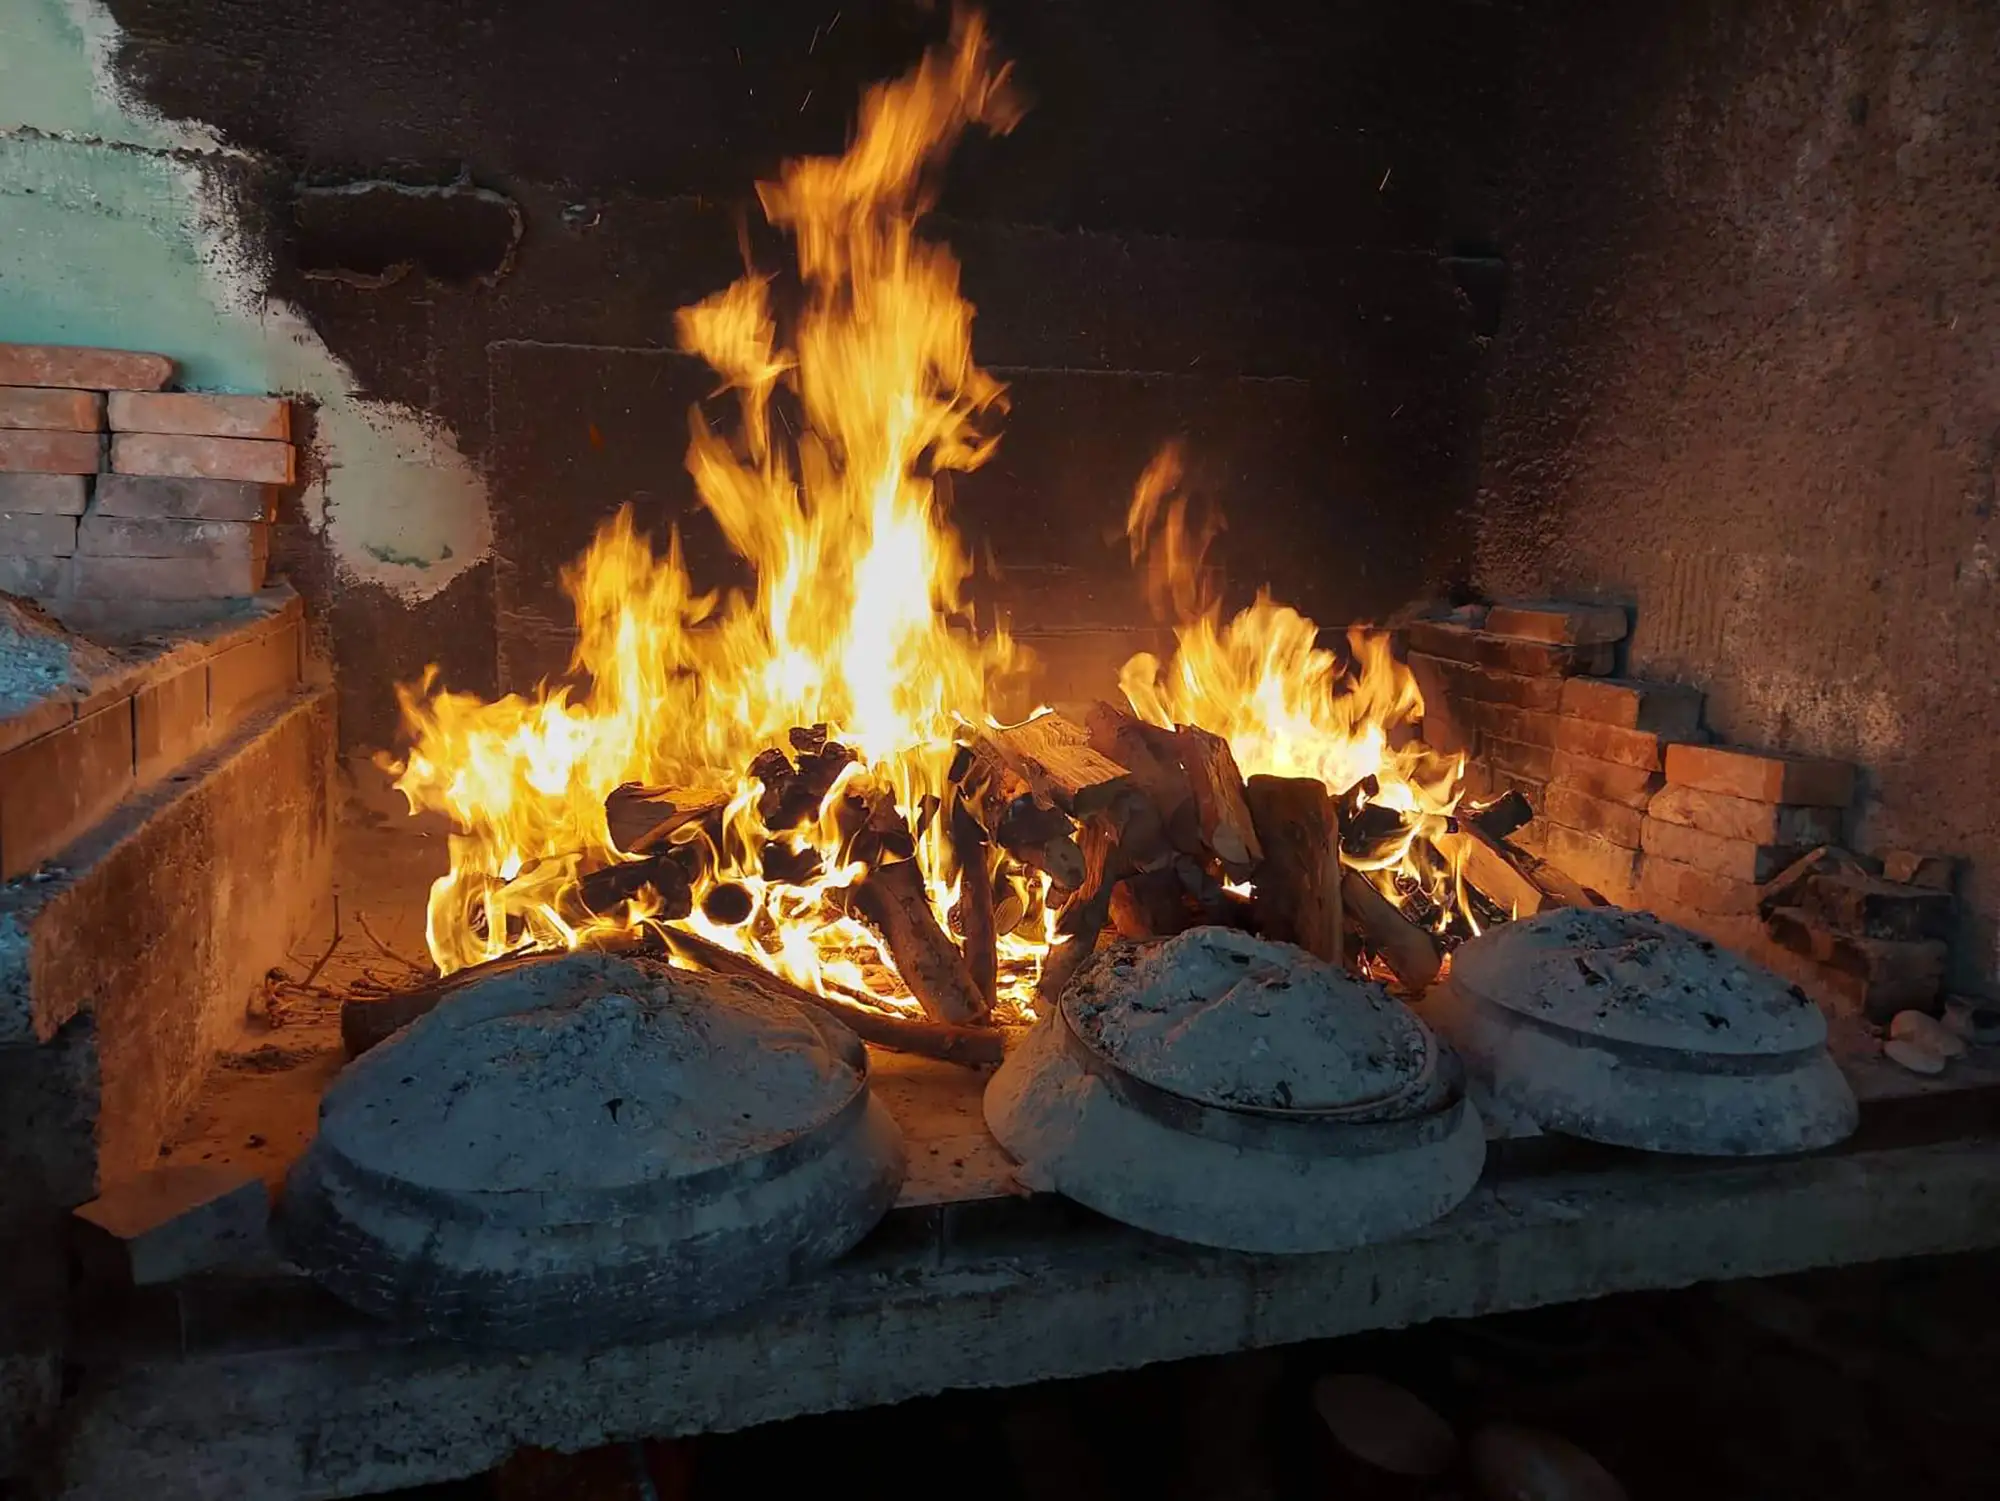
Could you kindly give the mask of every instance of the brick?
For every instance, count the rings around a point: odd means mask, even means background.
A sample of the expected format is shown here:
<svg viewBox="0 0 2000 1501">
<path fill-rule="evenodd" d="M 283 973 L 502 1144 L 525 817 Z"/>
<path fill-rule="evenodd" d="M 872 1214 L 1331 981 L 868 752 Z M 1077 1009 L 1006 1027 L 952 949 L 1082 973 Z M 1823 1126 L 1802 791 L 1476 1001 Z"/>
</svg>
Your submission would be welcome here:
<svg viewBox="0 0 2000 1501">
<path fill-rule="evenodd" d="M 157 1285 L 254 1257 L 266 1247 L 270 1205 L 268 1191 L 258 1174 L 201 1162 L 152 1168 L 122 1182 L 75 1211 L 80 1257 L 86 1270 L 132 1286 Z"/>
<path fill-rule="evenodd" d="M 1954 889 L 1960 864 L 1957 857 L 1908 851 L 1891 851 L 1883 857 L 1882 876 L 1888 881 L 1948 892 Z"/>
<path fill-rule="evenodd" d="M 104 415 L 103 397 L 95 391 L 25 387 L 0 387 L 0 428 L 92 432 L 102 430 Z"/>
<path fill-rule="evenodd" d="M 1699 730 L 1704 694 L 1688 685 L 1643 682 L 1630 679 L 1576 677 L 1563 681 L 1561 707 L 1564 715 L 1672 738 L 1693 737 Z"/>
<path fill-rule="evenodd" d="M 1554 714 L 1523 709 L 1503 704 L 1472 702 L 1458 705 L 1454 713 L 1482 735 L 1521 744 L 1552 748 L 1555 742 L 1557 718 Z"/>
<path fill-rule="evenodd" d="M 1773 911 L 1766 920 L 1767 933 L 1784 948 L 1810 958 L 1830 971 L 1830 989 L 1858 1005 L 1869 1020 L 1884 1024 L 1903 1009 L 1937 1010 L 1949 955 L 1946 943 L 1937 940 L 1886 941 L 1837 932 L 1818 922 L 1810 912 L 1786 906 Z"/>
<path fill-rule="evenodd" d="M 1637 851 L 1586 832 L 1570 829 L 1552 821 L 1544 826 L 1541 855 L 1570 878 L 1616 903 L 1629 905 L 1636 893 L 1640 857 Z"/>
<path fill-rule="evenodd" d="M 1525 744 L 1481 733 L 1475 741 L 1478 757 L 1490 763 L 1497 771 L 1517 778 L 1546 783 L 1552 771 L 1552 752 L 1549 747 Z"/>
<path fill-rule="evenodd" d="M 21 473 L 0 473 L 0 513 L 80 515 L 86 507 L 91 489 L 91 481 L 83 475 L 68 475 Z"/>
<path fill-rule="evenodd" d="M 1427 678 L 1441 685 L 1444 693 L 1458 700 L 1507 705 L 1528 710 L 1554 711 L 1559 705 L 1564 686 L 1563 679 L 1511 673 L 1420 653 L 1411 653 L 1407 662 L 1423 689 Z M 1425 688 L 1427 707 L 1431 693 Z"/>
<path fill-rule="evenodd" d="M 0 718 L 0 753 L 4 753 L 65 725 L 76 717 L 76 703 L 70 696 L 64 694 L 37 699 L 21 708 Z"/>
<path fill-rule="evenodd" d="M 225 559 L 80 556 L 69 560 L 68 591 L 79 600 L 126 600 L 171 601 L 247 598 L 263 588 L 268 558 L 262 553 Z"/>
<path fill-rule="evenodd" d="M 1950 938 L 1956 923 L 1956 900 L 1951 892 L 1890 882 L 1860 869 L 1838 868 L 1811 871 L 1789 897 L 1792 903 L 1832 929 L 1867 938 L 1907 941 Z"/>
<path fill-rule="evenodd" d="M 291 434 L 289 403 L 278 397 L 189 393 L 111 391 L 108 401 L 108 421 L 112 431 L 157 434 L 182 434 L 287 441 Z"/>
<path fill-rule="evenodd" d="M 1833 843 L 1840 838 L 1841 809 L 1758 802 L 1671 783 L 1654 796 L 1646 811 L 1654 818 L 1729 838 L 1760 844 L 1801 848 Z"/>
<path fill-rule="evenodd" d="M 1565 676 L 1577 673 L 1608 673 L 1616 657 L 1610 645 L 1570 647 L 1495 635 L 1452 622 L 1415 620 L 1406 627 L 1406 637 L 1410 650 L 1459 662 L 1522 675 Z"/>
<path fill-rule="evenodd" d="M 134 774 L 132 705 L 127 699 L 0 756 L 0 879 L 10 879 L 35 868 L 90 827 L 132 788 Z"/>
<path fill-rule="evenodd" d="M 68 556 L 76 550 L 78 519 L 71 515 L 38 513 L 0 513 L 0 552 L 19 555 L 50 557 Z"/>
<path fill-rule="evenodd" d="M 1644 809 L 1660 787 L 1666 785 L 1660 772 L 1606 761 L 1557 748 L 1552 757 L 1552 782 L 1570 786 L 1593 797 L 1622 803 L 1631 807 Z"/>
<path fill-rule="evenodd" d="M 115 433 L 111 443 L 111 468 L 119 473 L 152 476 L 237 480 L 267 484 L 290 484 L 294 477 L 294 451 L 290 443 L 207 436 Z"/>
<path fill-rule="evenodd" d="M 77 533 L 77 551 L 90 556 L 176 558 L 234 561 L 268 554 L 269 534 L 264 524 L 251 522 L 221 522 L 113 517 L 92 513 L 83 517 Z"/>
<path fill-rule="evenodd" d="M 1625 639 L 1630 625 L 1624 607 L 1612 605 L 1538 603 L 1492 606 L 1486 615 L 1485 628 L 1490 634 L 1523 638 L 1558 645 L 1582 646 L 1609 645 Z"/>
<path fill-rule="evenodd" d="M 1668 782 L 1763 802 L 1845 808 L 1853 801 L 1854 768 L 1845 762 L 1761 753 L 1728 747 L 1682 744 L 1671 747 L 1665 766 Z"/>
<path fill-rule="evenodd" d="M 205 662 L 187 668 L 169 678 L 145 687 L 134 698 L 135 755 L 138 779 L 145 783 L 165 774 L 200 750 L 209 740 L 209 669 Z"/>
<path fill-rule="evenodd" d="M 1557 719 L 1554 742 L 1556 748 L 1577 755 L 1647 771 L 1659 771 L 1663 761 L 1664 743 L 1659 736 L 1647 732 L 1563 716 Z"/>
<path fill-rule="evenodd" d="M 1589 833 L 1622 847 L 1635 850 L 1640 848 L 1642 812 L 1617 801 L 1593 797 L 1577 788 L 1556 784 L 1549 788 L 1539 808 L 1549 822 L 1573 830 Z"/>
<path fill-rule="evenodd" d="M 24 556 L 0 554 L 0 591 L 40 599 L 46 599 L 65 591 L 69 575 L 70 560 L 52 556 Z"/>
<path fill-rule="evenodd" d="M 1638 896 L 1643 903 L 1715 916 L 1736 917 L 1755 915 L 1760 888 L 1752 882 L 1738 880 L 1650 853 L 1641 856 L 1638 877 Z"/>
<path fill-rule="evenodd" d="M 1646 852 L 1744 882 L 1761 883 L 1781 871 L 1799 852 L 1796 847 L 1781 847 L 1730 838 L 1683 825 L 1666 822 L 1648 815 L 1643 822 L 1641 846 Z"/>
<path fill-rule="evenodd" d="M 256 707 L 291 692 L 300 682 L 301 631 L 296 621 L 257 639 L 231 648 L 211 658 L 208 665 L 209 707 L 212 723 L 218 727 L 232 725 Z"/>
<path fill-rule="evenodd" d="M 173 379 L 174 365 L 170 358 L 157 354 L 74 346 L 0 344 L 0 385 L 79 388 L 89 390 L 157 390 Z"/>
<path fill-rule="evenodd" d="M 93 474 L 101 468 L 102 440 L 97 433 L 0 429 L 0 472 L 69 475 Z"/>
<path fill-rule="evenodd" d="M 97 480 L 94 510 L 100 515 L 138 518 L 231 521 L 270 521 L 275 511 L 275 489 L 271 486 L 243 481 L 107 474 Z"/>
</svg>

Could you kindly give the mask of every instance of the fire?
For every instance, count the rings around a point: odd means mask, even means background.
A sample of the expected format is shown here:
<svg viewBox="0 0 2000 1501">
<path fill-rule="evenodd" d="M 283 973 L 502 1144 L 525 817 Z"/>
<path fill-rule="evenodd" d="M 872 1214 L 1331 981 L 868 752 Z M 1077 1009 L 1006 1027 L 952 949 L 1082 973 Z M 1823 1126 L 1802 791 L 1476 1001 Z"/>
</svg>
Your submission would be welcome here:
<svg viewBox="0 0 2000 1501">
<path fill-rule="evenodd" d="M 931 906 L 948 933 L 960 880 L 945 831 L 949 764 L 968 726 L 985 722 L 1026 663 L 1003 629 L 975 630 L 962 593 L 973 564 L 941 507 L 933 475 L 975 469 L 992 454 L 1005 389 L 973 361 L 972 318 L 951 254 L 917 235 L 932 172 L 967 129 L 1009 130 L 1018 108 L 977 16 L 961 16 L 949 46 L 865 97 L 853 143 L 842 156 L 793 161 L 759 191 L 766 217 L 794 238 L 802 296 L 777 300 L 769 278 L 752 273 L 678 316 L 679 343 L 713 367 L 735 410 L 726 432 L 695 411 L 687 460 L 699 498 L 755 575 L 750 590 L 708 594 L 693 586 L 675 534 L 661 554 L 620 512 L 563 579 L 577 611 L 578 641 L 567 681 L 490 703 L 442 688 L 433 674 L 399 692 L 412 748 L 394 770 L 413 811 L 439 810 L 451 819 L 450 870 L 433 885 L 426 916 L 429 951 L 444 973 L 523 948 L 562 947 L 659 917 L 645 898 L 590 912 L 579 898 L 582 873 L 633 858 L 615 845 L 604 803 L 623 784 L 712 789 L 722 815 L 674 836 L 699 842 L 694 912 L 682 924 L 818 992 L 909 1006 L 879 938 L 849 913 L 845 895 L 867 872 L 842 809 L 892 806 L 915 833 Z M 1380 639 L 1356 638 L 1358 674 L 1344 677 L 1303 616 L 1263 598 L 1228 624 L 1191 590 L 1200 550 L 1164 467 L 1143 482 L 1132 520 L 1165 589 L 1181 591 L 1181 648 L 1168 666 L 1137 658 L 1123 675 L 1134 708 L 1153 720 L 1192 722 L 1228 735 L 1243 770 L 1319 775 L 1340 792 L 1373 775 L 1382 800 L 1420 820 L 1448 812 L 1457 772 L 1389 740 L 1422 703 Z M 1046 877 L 1003 870 L 1001 998 L 1025 1003 L 1053 932 Z M 766 777 L 746 768 L 807 726 L 852 751 L 816 805 L 772 824 Z M 700 899 L 732 885 L 730 911 Z"/>
<path fill-rule="evenodd" d="M 1214 518 L 1191 520 L 1178 450 L 1171 445 L 1158 455 L 1136 487 L 1126 520 L 1133 562 L 1144 567 L 1148 598 L 1156 611 L 1175 621 L 1176 651 L 1164 665 L 1151 654 L 1136 655 L 1121 671 L 1120 686 L 1137 714 L 1159 725 L 1196 724 L 1226 738 L 1242 773 L 1318 778 L 1337 794 L 1348 794 L 1365 783 L 1374 788 L 1355 800 L 1401 814 L 1393 832 L 1355 862 L 1381 884 L 1392 871 L 1415 877 L 1444 914 L 1462 905 L 1449 891 L 1453 874 L 1422 854 L 1459 803 L 1464 758 L 1439 755 L 1413 737 L 1424 703 L 1412 674 L 1394 658 L 1388 633 L 1355 627 L 1348 631 L 1349 664 L 1319 645 L 1316 623 L 1260 591 L 1252 604 L 1225 622 L 1208 584 L 1205 556 L 1221 524 Z"/>
</svg>

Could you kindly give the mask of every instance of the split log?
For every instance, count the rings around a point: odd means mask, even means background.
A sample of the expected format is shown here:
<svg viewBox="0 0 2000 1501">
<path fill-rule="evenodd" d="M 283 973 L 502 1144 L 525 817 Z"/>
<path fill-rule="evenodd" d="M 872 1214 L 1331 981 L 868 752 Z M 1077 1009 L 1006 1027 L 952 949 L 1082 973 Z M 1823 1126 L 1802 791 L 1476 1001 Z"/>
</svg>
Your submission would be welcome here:
<svg viewBox="0 0 2000 1501">
<path fill-rule="evenodd" d="M 995 843 L 1020 864 L 1046 872 L 1055 885 L 1069 891 L 1078 888 L 1085 876 L 1084 855 L 1075 837 L 1076 826 L 1067 814 L 1037 802 L 1031 793 L 1024 793 L 1010 800 L 989 826 Z"/>
<path fill-rule="evenodd" d="M 1085 720 L 1091 748 L 1129 769 L 1135 784 L 1156 807 L 1174 845 L 1188 855 L 1204 856 L 1208 853 L 1203 840 L 1200 819 L 1189 778 L 1180 761 L 1181 747 L 1175 731 L 1149 723 L 1101 700 L 1090 709 Z"/>
<path fill-rule="evenodd" d="M 998 962 L 995 902 L 986 833 L 960 796 L 953 793 L 946 832 L 959 873 L 959 890 L 954 912 L 965 961 L 974 984 L 989 1010 L 998 998 Z"/>
<path fill-rule="evenodd" d="M 1264 855 L 1245 800 L 1243 781 L 1226 740 L 1194 726 L 1180 725 L 1176 729 L 1181 764 L 1192 788 L 1203 841 L 1234 879 L 1248 879 Z"/>
<path fill-rule="evenodd" d="M 1604 905 L 1587 890 L 1546 861 L 1539 860 L 1504 840 L 1493 838 L 1477 822 L 1461 821 L 1457 830 L 1435 836 L 1433 844 L 1447 859 L 1461 863 L 1463 878 L 1495 904 L 1517 918 L 1529 917 L 1551 907 Z"/>
<path fill-rule="evenodd" d="M 665 846 L 677 830 L 720 813 L 727 805 L 728 793 L 716 788 L 648 787 L 629 782 L 613 790 L 604 803 L 613 845 L 629 854 L 646 854 Z"/>
<path fill-rule="evenodd" d="M 772 973 L 750 956 L 732 951 L 681 928 L 662 928 L 666 944 L 684 960 L 717 973 L 750 979 L 797 1003 L 835 1017 L 866 1042 L 892 1050 L 970 1067 L 993 1066 L 1004 1060 L 1004 1044 L 1000 1032 L 989 1027 L 966 1027 L 894 1016 L 859 1005 L 821 996 Z"/>
<path fill-rule="evenodd" d="M 1120 788 L 1132 786 L 1130 770 L 1093 749 L 1086 731 L 1061 715 L 1049 713 L 1015 726 L 980 731 L 978 743 L 1022 779 L 1039 800 L 1080 820 L 1105 806 Z"/>
<path fill-rule="evenodd" d="M 1082 964 L 1094 950 L 1107 923 L 1114 886 L 1131 871 L 1120 849 L 1114 828 L 1101 819 L 1092 819 L 1082 828 L 1081 841 L 1086 874 L 1056 921 L 1057 934 L 1062 940 L 1045 955 L 1035 994 L 1037 1010 L 1046 1016 Z"/>
<path fill-rule="evenodd" d="M 1296 944 L 1331 964 L 1342 964 L 1344 941 L 1338 808 L 1325 785 L 1317 779 L 1258 775 L 1247 780 L 1246 800 L 1264 855 L 1254 874 L 1253 906 L 1259 931 L 1267 937 Z"/>
<path fill-rule="evenodd" d="M 1412 995 L 1421 995 L 1436 978 L 1443 959 L 1433 936 L 1409 920 L 1363 873 L 1350 869 L 1345 872 L 1341 887 L 1345 912 L 1366 941 Z"/>
<path fill-rule="evenodd" d="M 870 866 L 869 873 L 847 890 L 847 900 L 854 910 L 881 935 L 902 981 L 933 1021 L 955 1024 L 971 1023 L 989 1012 L 991 1002 L 979 989 L 964 955 L 941 928 L 931 907 L 923 875 L 914 858 Z"/>
<path fill-rule="evenodd" d="M 670 920 L 686 916 L 693 908 L 691 877 L 674 848 L 665 848 L 631 861 L 621 861 L 581 876 L 576 894 L 584 909 L 593 914 L 603 915 L 651 887 L 661 903 L 657 916 Z"/>
</svg>

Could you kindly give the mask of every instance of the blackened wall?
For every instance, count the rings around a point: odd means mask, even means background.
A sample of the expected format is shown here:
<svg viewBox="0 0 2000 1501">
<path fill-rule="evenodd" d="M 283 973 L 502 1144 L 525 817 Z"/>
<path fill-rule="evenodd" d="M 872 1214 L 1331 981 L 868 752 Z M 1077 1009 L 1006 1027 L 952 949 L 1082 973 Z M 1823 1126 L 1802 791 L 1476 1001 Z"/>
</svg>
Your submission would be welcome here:
<svg viewBox="0 0 2000 1501">
<path fill-rule="evenodd" d="M 1091 4 L 1009 0 L 990 19 L 1036 105 L 1013 135 L 962 150 L 936 225 L 963 259 L 980 357 L 1011 383 L 1014 407 L 998 459 L 955 487 L 960 524 L 997 558 L 1018 627 L 1047 653 L 1110 665 L 1143 619 L 1112 538 L 1134 478 L 1163 439 L 1186 437 L 1199 492 L 1228 513 L 1223 562 L 1238 592 L 1263 581 L 1328 622 L 1382 613 L 1467 565 L 1458 514 L 1471 497 L 1481 343 L 1501 285 L 1490 252 L 1515 10 L 1469 0 L 1104 0 Z M 438 660 L 452 683 L 482 692 L 525 687 L 564 664 L 569 619 L 556 574 L 615 506 L 631 499 L 655 527 L 679 519 L 707 583 L 726 578 L 729 562 L 695 509 L 682 462 L 687 408 L 711 387 L 702 368 L 672 351 L 672 313 L 738 273 L 738 225 L 757 218 L 751 184 L 791 154 L 839 150 L 863 85 L 904 69 L 944 28 L 938 12 L 886 0 L 778 0 L 700 5 L 581 0 L 393 4 L 380 0 L 116 0 L 122 75 L 168 116 L 204 121 L 262 164 L 274 291 L 299 305 L 369 393 L 448 420 L 489 478 L 497 541 L 493 558 L 421 605 L 331 576 L 306 539 L 294 562 L 331 623 L 348 744 L 386 744 L 395 731 L 390 684 Z"/>
<path fill-rule="evenodd" d="M 1493 410 L 1484 435 L 1478 574 L 1492 590 L 1596 594 L 1636 603 L 1635 666 L 1706 687 L 1712 726 L 1733 742 L 1853 757 L 1870 772 L 1861 848 L 1914 847 L 1973 856 L 1969 898 L 1982 920 L 1964 966 L 1990 978 L 2000 886 L 2000 528 L 1995 513 L 2000 427 L 2000 9 L 1982 0 L 1680 0 L 1643 8 L 1564 3 L 1538 6 L 1521 44 L 1519 171 L 1503 242 L 1514 281 L 1495 355 Z"/>
</svg>

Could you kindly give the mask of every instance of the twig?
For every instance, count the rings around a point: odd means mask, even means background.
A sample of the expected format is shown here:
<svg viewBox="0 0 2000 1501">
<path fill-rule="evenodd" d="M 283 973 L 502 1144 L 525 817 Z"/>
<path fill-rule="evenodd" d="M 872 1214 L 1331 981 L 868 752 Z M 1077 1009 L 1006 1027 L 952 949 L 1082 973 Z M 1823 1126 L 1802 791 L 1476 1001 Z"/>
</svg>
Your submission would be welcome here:
<svg viewBox="0 0 2000 1501">
<path fill-rule="evenodd" d="M 430 966 L 417 964 L 392 948 L 376 935 L 366 921 L 365 913 L 357 911 L 357 920 L 366 936 L 383 955 L 403 965 L 415 975 L 422 977 L 432 975 L 434 971 Z"/>
<path fill-rule="evenodd" d="M 300 983 L 301 988 L 310 987 L 313 982 L 330 959 L 342 940 L 342 930 L 339 898 L 337 894 L 332 897 L 333 907 L 333 933 L 331 942 L 326 950 L 313 965 Z"/>
</svg>

